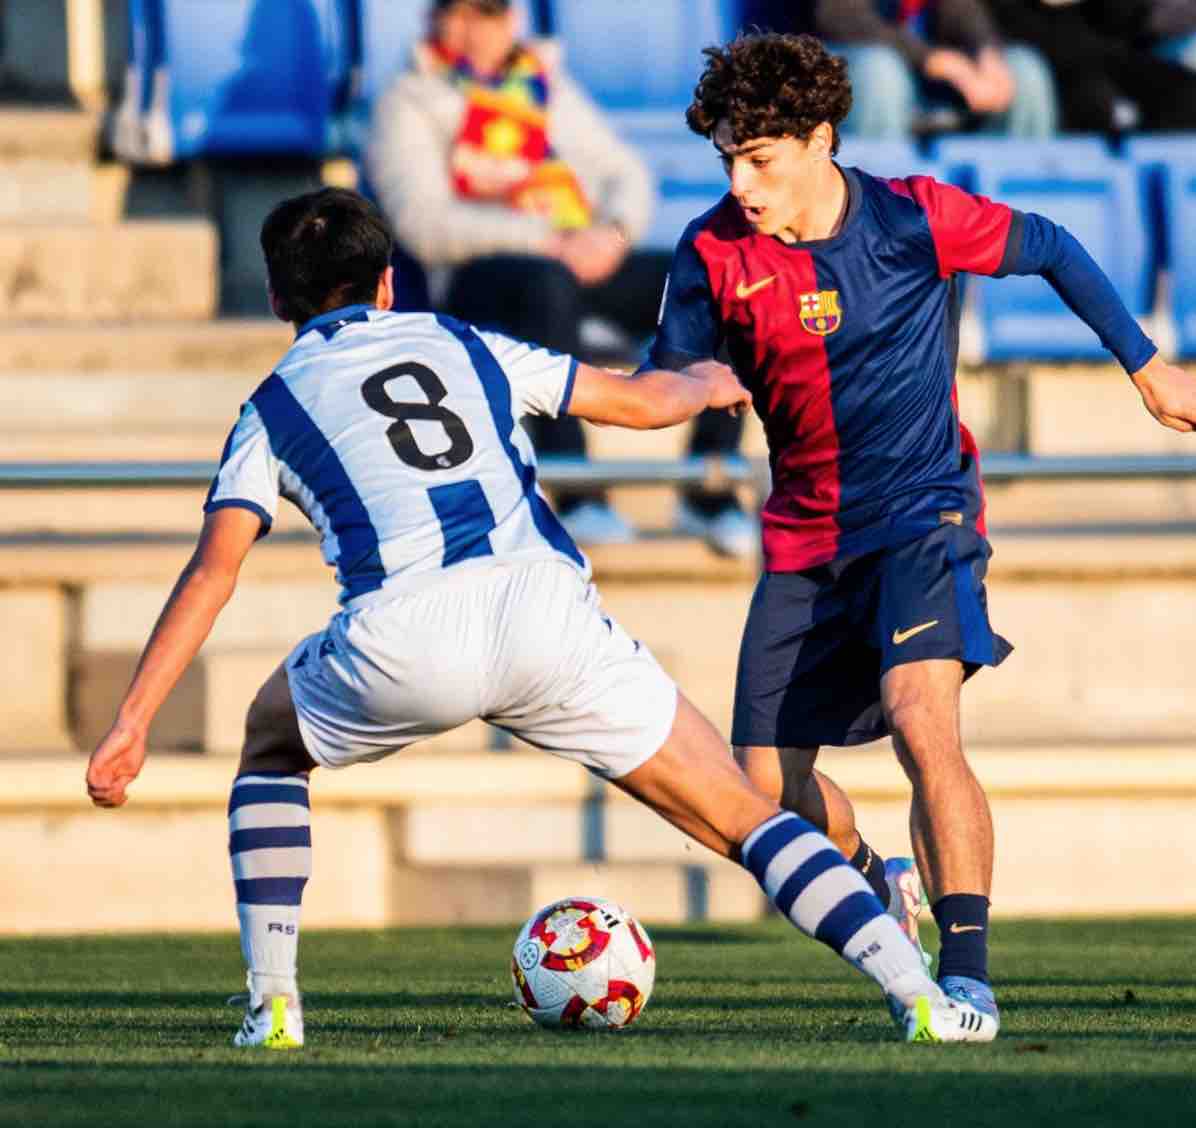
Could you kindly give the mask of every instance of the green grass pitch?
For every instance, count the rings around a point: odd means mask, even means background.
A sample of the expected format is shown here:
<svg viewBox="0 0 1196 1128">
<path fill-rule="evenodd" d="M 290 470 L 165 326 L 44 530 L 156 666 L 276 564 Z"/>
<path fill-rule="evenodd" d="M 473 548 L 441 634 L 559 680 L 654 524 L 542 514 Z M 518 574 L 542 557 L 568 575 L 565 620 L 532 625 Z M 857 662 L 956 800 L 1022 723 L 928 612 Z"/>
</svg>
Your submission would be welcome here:
<svg viewBox="0 0 1196 1128">
<path fill-rule="evenodd" d="M 935 1124 L 974 1127 L 1196 1126 L 1196 919 L 996 923 L 992 961 L 1003 1007 L 1004 1031 L 991 1046 L 907 1046 L 900 1044 L 873 986 L 777 919 L 755 926 L 653 928 L 659 964 L 655 994 L 635 1028 L 612 1034 L 541 1032 L 512 1006 L 506 967 L 516 928 L 307 933 L 301 947 L 309 1047 L 295 1054 L 239 1053 L 228 1044 L 241 1016 L 223 998 L 241 988 L 239 952 L 232 936 L 0 940 L 0 1125 L 486 1125 L 580 1126 L 825 1125 L 840 1128 Z"/>
</svg>

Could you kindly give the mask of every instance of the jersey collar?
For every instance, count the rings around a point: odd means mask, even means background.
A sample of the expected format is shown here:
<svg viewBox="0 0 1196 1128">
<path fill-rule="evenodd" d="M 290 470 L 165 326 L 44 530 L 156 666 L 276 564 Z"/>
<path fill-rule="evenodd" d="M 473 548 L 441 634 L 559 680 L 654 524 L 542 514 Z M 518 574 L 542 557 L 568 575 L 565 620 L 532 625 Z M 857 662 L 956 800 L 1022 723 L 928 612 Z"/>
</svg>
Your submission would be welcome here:
<svg viewBox="0 0 1196 1128">
<path fill-rule="evenodd" d="M 375 307 L 362 303 L 339 308 L 316 316 L 301 326 L 297 332 L 296 339 L 313 329 L 320 331 L 328 340 L 341 328 L 350 323 L 368 321 L 368 312 Z"/>
</svg>

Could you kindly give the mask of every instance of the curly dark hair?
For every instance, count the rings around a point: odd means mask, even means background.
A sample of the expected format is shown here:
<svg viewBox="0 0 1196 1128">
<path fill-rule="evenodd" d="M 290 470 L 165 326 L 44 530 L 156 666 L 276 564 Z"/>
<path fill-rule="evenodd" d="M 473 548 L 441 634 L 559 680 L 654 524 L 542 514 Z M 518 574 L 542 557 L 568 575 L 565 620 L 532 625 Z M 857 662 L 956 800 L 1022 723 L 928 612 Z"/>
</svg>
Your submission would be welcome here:
<svg viewBox="0 0 1196 1128">
<path fill-rule="evenodd" d="M 846 61 L 829 53 L 818 39 L 809 35 L 751 32 L 741 35 L 726 45 L 705 48 L 706 64 L 686 113 L 688 125 L 694 132 L 710 138 L 719 122 L 726 118 L 737 146 L 755 138 L 793 136 L 805 142 L 819 123 L 828 122 L 834 131 L 832 153 L 837 153 L 839 144 L 838 126 L 851 110 L 852 96 Z"/>
</svg>

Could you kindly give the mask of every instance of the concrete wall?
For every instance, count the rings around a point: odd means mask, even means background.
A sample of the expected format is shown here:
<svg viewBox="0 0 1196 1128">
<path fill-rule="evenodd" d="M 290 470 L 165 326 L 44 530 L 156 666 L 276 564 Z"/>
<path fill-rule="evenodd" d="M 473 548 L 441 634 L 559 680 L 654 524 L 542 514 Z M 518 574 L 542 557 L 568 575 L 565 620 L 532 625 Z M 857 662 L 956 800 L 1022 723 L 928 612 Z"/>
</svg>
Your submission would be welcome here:
<svg viewBox="0 0 1196 1128">
<path fill-rule="evenodd" d="M 597 789 L 581 769 L 539 753 L 467 756 L 447 752 L 406 757 L 312 778 L 314 871 L 303 905 L 307 927 L 373 927 L 382 925 L 517 922 L 554 897 L 589 894 L 618 899 L 647 921 L 752 920 L 765 913 L 764 898 L 748 874 L 709 853 L 612 788 Z M 80 762 L 51 760 L 21 766 L 0 762 L 0 850 L 11 863 L 0 869 L 0 934 L 223 929 L 234 927 L 224 808 L 233 766 L 201 757 L 151 759 L 126 808 L 114 813 L 92 810 L 85 801 Z M 1196 912 L 1196 845 L 1189 830 L 1196 791 L 1196 744 L 1170 748 L 978 750 L 972 760 L 992 799 L 998 843 L 993 908 L 998 916 Z M 908 853 L 907 786 L 885 748 L 830 754 L 825 766 L 855 797 L 859 824 L 873 845 L 887 854 Z"/>
</svg>

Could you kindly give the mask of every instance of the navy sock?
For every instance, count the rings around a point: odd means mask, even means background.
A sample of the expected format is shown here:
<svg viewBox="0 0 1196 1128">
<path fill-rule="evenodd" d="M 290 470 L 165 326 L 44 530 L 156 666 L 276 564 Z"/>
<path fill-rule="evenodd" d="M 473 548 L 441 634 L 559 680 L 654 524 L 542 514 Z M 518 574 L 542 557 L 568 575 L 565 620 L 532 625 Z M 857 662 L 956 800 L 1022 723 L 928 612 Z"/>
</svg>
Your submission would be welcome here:
<svg viewBox="0 0 1196 1128">
<path fill-rule="evenodd" d="M 861 837 L 859 846 L 848 862 L 863 875 L 885 908 L 889 908 L 890 898 L 890 890 L 885 877 L 885 860 L 868 846 Z"/>
<path fill-rule="evenodd" d="M 937 973 L 940 981 L 947 976 L 965 976 L 988 983 L 987 944 L 989 900 L 983 896 L 975 894 L 950 894 L 937 901 L 931 908 L 940 932 L 941 947 Z"/>
</svg>

